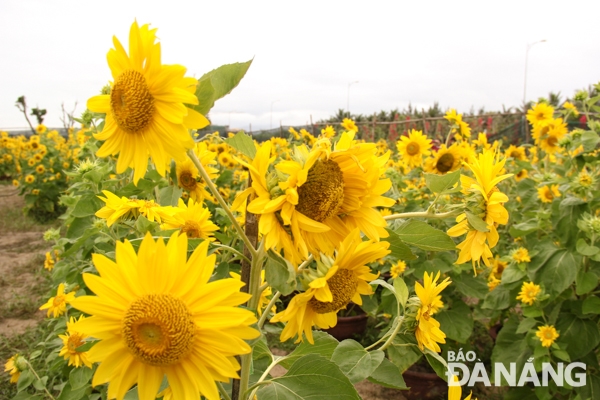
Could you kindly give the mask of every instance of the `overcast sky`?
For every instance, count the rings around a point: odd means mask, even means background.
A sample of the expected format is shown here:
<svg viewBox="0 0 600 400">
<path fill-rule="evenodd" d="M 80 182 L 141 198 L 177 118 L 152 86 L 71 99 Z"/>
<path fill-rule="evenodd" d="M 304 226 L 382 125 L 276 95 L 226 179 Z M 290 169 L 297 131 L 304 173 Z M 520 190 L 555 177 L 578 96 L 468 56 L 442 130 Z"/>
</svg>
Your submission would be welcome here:
<svg viewBox="0 0 600 400">
<path fill-rule="evenodd" d="M 522 104 L 527 44 L 546 39 L 530 49 L 526 98 L 534 99 L 554 91 L 570 97 L 577 90 L 600 81 L 600 40 L 599 29 L 600 1 L 410 1 L 260 1 L 162 1 L 0 0 L 0 128 L 26 127 L 26 122 L 14 104 L 18 96 L 25 95 L 30 106 L 47 109 L 46 125 L 60 127 L 61 103 L 70 111 L 77 101 L 76 116 L 85 109 L 86 100 L 97 93 L 112 78 L 105 58 L 115 34 L 127 48 L 128 31 L 134 19 L 157 28 L 162 47 L 162 61 L 166 64 L 181 64 L 187 67 L 189 75 L 197 77 L 223 64 L 254 59 L 252 66 L 239 86 L 227 97 L 218 101 L 209 116 L 213 123 L 245 129 L 297 124 L 329 117 L 349 104 L 351 112 L 366 114 L 408 106 L 427 107 L 437 101 L 443 109 L 453 108 L 467 113 L 471 108 L 493 110 Z"/>
</svg>

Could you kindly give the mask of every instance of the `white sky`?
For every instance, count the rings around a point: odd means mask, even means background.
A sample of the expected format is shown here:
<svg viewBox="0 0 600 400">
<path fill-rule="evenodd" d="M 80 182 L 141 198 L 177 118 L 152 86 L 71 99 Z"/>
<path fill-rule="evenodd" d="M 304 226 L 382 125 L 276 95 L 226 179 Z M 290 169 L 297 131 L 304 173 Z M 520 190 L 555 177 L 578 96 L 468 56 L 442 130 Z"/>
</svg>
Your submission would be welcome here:
<svg viewBox="0 0 600 400">
<path fill-rule="evenodd" d="M 70 110 L 77 101 L 77 116 L 84 110 L 86 101 L 112 78 L 105 58 L 115 34 L 127 48 L 128 31 L 133 20 L 157 27 L 162 46 L 162 63 L 185 65 L 189 75 L 197 77 L 223 64 L 254 59 L 253 65 L 240 85 L 227 97 L 217 102 L 210 115 L 211 122 L 246 129 L 270 128 L 272 114 L 273 126 L 299 124 L 328 117 L 347 104 L 349 82 L 359 81 L 350 87 L 350 108 L 352 112 L 366 114 L 408 106 L 427 107 L 437 100 L 443 109 L 455 108 L 460 112 L 468 112 L 470 108 L 492 110 L 522 104 L 526 45 L 543 39 L 548 41 L 530 48 L 527 99 L 535 99 L 552 91 L 571 97 L 576 90 L 600 82 L 600 40 L 598 24 L 600 1 L 370 1 L 236 1 L 174 0 L 164 1 L 0 0 L 0 128 L 25 127 L 27 123 L 14 105 L 18 96 L 25 95 L 30 107 L 47 108 L 46 126 L 60 127 L 61 102 Z"/>
</svg>

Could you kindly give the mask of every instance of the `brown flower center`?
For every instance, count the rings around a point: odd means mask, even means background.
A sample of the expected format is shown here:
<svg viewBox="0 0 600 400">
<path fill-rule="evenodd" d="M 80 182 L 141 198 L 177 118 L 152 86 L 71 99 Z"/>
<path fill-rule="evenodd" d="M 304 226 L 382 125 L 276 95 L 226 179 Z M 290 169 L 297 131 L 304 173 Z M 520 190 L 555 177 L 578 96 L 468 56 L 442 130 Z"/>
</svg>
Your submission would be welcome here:
<svg viewBox="0 0 600 400">
<path fill-rule="evenodd" d="M 115 119 L 119 127 L 128 133 L 138 133 L 149 125 L 152 120 L 155 108 L 154 103 L 154 99 L 151 94 L 145 78 L 142 73 L 135 70 L 126 70 L 117 78 L 114 85 L 111 90 L 110 98 L 111 108 Z"/>
<path fill-rule="evenodd" d="M 436 169 L 441 172 L 445 173 L 451 170 L 454 165 L 455 161 L 455 157 L 450 153 L 444 153 L 438 160 L 436 164 Z"/>
<path fill-rule="evenodd" d="M 302 186 L 298 187 L 299 200 L 296 206 L 296 210 L 301 213 L 316 221 L 321 222 L 337 214 L 343 203 L 344 197 L 344 187 L 343 174 L 338 164 L 331 160 L 327 160 L 323 161 L 319 160 L 309 169 L 307 180 Z"/>
<path fill-rule="evenodd" d="M 336 312 L 346 306 L 350 301 L 354 295 L 358 284 L 358 282 L 354 276 L 353 272 L 347 269 L 339 269 L 327 282 L 333 298 L 332 302 L 322 302 L 313 297 L 308 304 L 316 313 L 323 314 L 332 312 Z"/>
<path fill-rule="evenodd" d="M 419 144 L 415 142 L 411 142 L 406 146 L 406 150 L 408 155 L 413 156 L 419 154 L 420 150 L 420 148 Z"/>
</svg>

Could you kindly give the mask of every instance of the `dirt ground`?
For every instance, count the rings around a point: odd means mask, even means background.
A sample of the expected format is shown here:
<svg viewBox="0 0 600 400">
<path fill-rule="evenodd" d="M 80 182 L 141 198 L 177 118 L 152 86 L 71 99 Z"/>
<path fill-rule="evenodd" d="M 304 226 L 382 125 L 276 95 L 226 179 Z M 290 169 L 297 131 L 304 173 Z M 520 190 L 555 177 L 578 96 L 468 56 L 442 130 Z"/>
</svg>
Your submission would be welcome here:
<svg viewBox="0 0 600 400">
<path fill-rule="evenodd" d="M 48 227 L 37 225 L 22 215 L 23 200 L 14 186 L 0 185 L 0 335 L 7 337 L 22 334 L 28 328 L 36 325 L 45 316 L 44 312 L 37 310 L 44 301 L 43 296 L 46 289 L 44 283 L 48 279 L 48 275 L 43 269 L 45 253 L 51 246 L 43 240 L 43 233 Z"/>
</svg>

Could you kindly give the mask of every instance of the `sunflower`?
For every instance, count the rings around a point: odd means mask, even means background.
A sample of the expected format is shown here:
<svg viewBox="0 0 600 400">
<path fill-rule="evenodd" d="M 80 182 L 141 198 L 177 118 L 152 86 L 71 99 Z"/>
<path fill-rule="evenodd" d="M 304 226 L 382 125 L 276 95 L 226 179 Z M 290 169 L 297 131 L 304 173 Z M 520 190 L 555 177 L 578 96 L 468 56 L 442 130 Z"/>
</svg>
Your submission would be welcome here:
<svg viewBox="0 0 600 400">
<path fill-rule="evenodd" d="M 165 374 L 175 399 L 193 399 L 203 396 L 211 400 L 220 399 L 215 381 L 227 382 L 231 378 L 236 378 L 240 366 L 234 356 L 251 352 L 250 346 L 243 340 L 258 338 L 259 332 L 249 326 L 256 322 L 254 313 L 237 307 L 249 299 L 250 295 L 238 291 L 244 284 L 234 279 L 226 279 L 208 282 L 214 271 L 215 255 L 207 255 L 208 241 L 201 242 L 187 261 L 188 237 L 174 233 L 166 245 L 161 237 L 155 242 L 150 233 L 144 237 L 137 254 L 129 241 L 117 242 L 115 263 L 101 254 L 93 254 L 92 259 L 100 275 L 82 274 L 87 287 L 97 296 L 82 296 L 73 301 L 73 306 L 92 316 L 76 323 L 74 327 L 76 331 L 100 340 L 89 351 L 89 362 L 100 363 L 91 382 L 93 386 L 108 383 L 108 398 L 122 399 L 127 391 L 137 382 L 140 400 L 155 400 Z"/>
<path fill-rule="evenodd" d="M 531 306 L 536 301 L 538 296 L 542 291 L 540 286 L 531 282 L 524 282 L 522 285 L 521 290 L 518 295 L 516 299 L 521 301 Z"/>
<path fill-rule="evenodd" d="M 104 129 L 93 137 L 104 142 L 97 152 L 98 156 L 105 157 L 119 153 L 117 164 L 117 173 L 122 173 L 129 167 L 134 168 L 134 183 L 145 175 L 149 156 L 151 157 L 159 174 L 164 177 L 166 166 L 172 157 L 177 161 L 183 161 L 186 157 L 186 151 L 195 145 L 187 129 L 198 129 L 206 126 L 209 122 L 206 118 L 184 104 L 198 105 L 198 100 L 194 93 L 197 83 L 196 79 L 184 76 L 186 69 L 179 65 L 161 65 L 161 46 L 156 41 L 156 29 L 150 29 L 148 25 L 139 26 L 135 21 L 130 28 L 128 55 L 117 38 L 113 37 L 114 49 L 109 50 L 107 57 L 113 80 L 110 93 L 93 97 L 88 100 L 87 107 L 92 111 L 106 114 Z"/>
<path fill-rule="evenodd" d="M 226 151 L 221 153 L 218 156 L 218 160 L 220 164 L 224 167 L 227 167 L 232 164 L 233 160 L 233 159 L 230 153 Z"/>
<path fill-rule="evenodd" d="M 96 196 L 106 204 L 106 205 L 95 213 L 95 216 L 106 220 L 108 228 L 109 227 L 122 217 L 123 219 L 130 218 L 136 218 L 139 214 L 139 203 L 135 200 L 124 197 L 119 197 L 107 190 L 103 190 L 102 193 L 107 197 Z"/>
<path fill-rule="evenodd" d="M 531 261 L 529 253 L 527 249 L 522 247 L 519 247 L 519 248 L 512 251 L 511 254 L 511 258 L 518 263 L 528 263 Z"/>
<path fill-rule="evenodd" d="M 354 121 L 348 118 L 344 118 L 342 123 L 342 127 L 348 131 L 351 131 L 358 132 L 358 129 Z"/>
<path fill-rule="evenodd" d="M 420 301 L 420 308 L 418 309 L 416 318 L 417 324 L 415 335 L 419 347 L 422 351 L 427 348 L 435 352 L 440 352 L 441 350 L 438 343 L 445 343 L 445 339 L 446 335 L 441 331 L 439 322 L 432 317 L 432 316 L 443 307 L 440 292 L 451 284 L 450 277 L 438 284 L 440 276 L 439 270 L 434 280 L 434 274 L 425 272 L 424 277 L 424 284 L 422 285 L 418 282 L 415 283 L 415 291 Z"/>
<path fill-rule="evenodd" d="M 512 158 L 518 160 L 527 160 L 527 157 L 525 153 L 525 148 L 524 148 L 520 146 L 518 147 L 511 144 L 505 152 L 505 157 L 508 158 Z"/>
<path fill-rule="evenodd" d="M 537 103 L 533 108 L 527 111 L 527 115 L 526 117 L 529 122 L 534 126 L 538 123 L 552 118 L 554 112 L 554 108 L 546 103 Z"/>
<path fill-rule="evenodd" d="M 426 160 L 424 168 L 426 172 L 438 174 L 442 175 L 454 171 L 458 169 L 463 158 L 461 150 L 456 143 L 447 148 L 445 144 L 436 151 L 434 151 L 432 156 Z"/>
<path fill-rule="evenodd" d="M 203 207 L 202 203 L 196 203 L 190 197 L 187 206 L 181 198 L 178 202 L 178 207 L 174 209 L 175 212 L 172 217 L 166 218 L 164 222 L 161 226 L 162 230 L 175 229 L 180 229 L 181 232 L 186 234 L 188 238 L 202 238 L 210 241 L 214 241 L 213 232 L 220 229 L 210 220 L 211 214 L 209 210 Z"/>
<path fill-rule="evenodd" d="M 553 200 L 558 197 L 561 197 L 561 193 L 558 189 L 558 185 L 552 185 L 550 186 L 546 185 L 542 187 L 537 189 L 538 193 L 538 198 L 544 203 L 552 203 Z"/>
<path fill-rule="evenodd" d="M 308 290 L 295 296 L 290 302 L 287 308 L 273 317 L 270 322 L 285 322 L 286 326 L 281 333 L 280 338 L 282 342 L 297 336 L 296 344 L 303 340 L 303 332 L 309 343 L 314 344 L 312 329 L 314 325 L 323 329 L 334 327 L 337 323 L 336 312 L 347 307 L 350 301 L 362 306 L 362 295 L 369 295 L 373 293 L 372 287 L 367 283 L 377 278 L 366 265 L 383 257 L 390 253 L 388 242 L 362 241 L 358 229 L 354 229 L 340 245 L 335 258 L 330 258 L 322 254 L 321 260 L 317 262 L 318 268 L 305 273 L 305 277 L 310 277 L 308 284 Z"/>
<path fill-rule="evenodd" d="M 559 141 L 566 135 L 568 131 L 566 123 L 564 122 L 562 118 L 551 118 L 546 120 L 542 121 L 535 125 L 532 132 L 532 136 L 538 146 L 547 153 L 554 154 L 560 150 Z"/>
<path fill-rule="evenodd" d="M 36 169 L 35 169 L 38 174 L 41 174 L 45 172 L 45 168 L 43 164 L 42 166 L 41 164 L 37 166 Z"/>
<path fill-rule="evenodd" d="M 536 335 L 541 341 L 543 347 L 551 347 L 555 340 L 560 336 L 554 326 L 550 325 L 539 326 Z"/>
<path fill-rule="evenodd" d="M 326 128 L 322 129 L 320 134 L 327 138 L 331 138 L 335 136 L 336 135 L 336 131 L 335 130 L 331 125 L 327 125 Z"/>
<path fill-rule="evenodd" d="M 36 128 L 36 133 L 40 134 L 44 134 L 47 130 L 47 127 L 45 125 L 41 124 L 39 124 Z"/>
<path fill-rule="evenodd" d="M 46 269 L 49 271 L 52 271 L 53 267 L 54 269 L 55 262 L 50 252 L 46 252 L 45 256 L 44 267 Z"/>
<path fill-rule="evenodd" d="M 330 139 L 322 138 L 309 150 L 305 145 L 295 148 L 294 160 L 278 162 L 275 167 L 277 174 L 267 183 L 266 174 L 258 175 L 258 169 L 238 159 L 252 174 L 252 187 L 257 196 L 248 206 L 248 211 L 260 215 L 259 232 L 265 235 L 267 248 L 285 248 L 287 259 L 295 265 L 298 261 L 297 252 L 303 260 L 308 257 L 309 252 L 317 255 L 321 252 L 331 256 L 335 248 L 353 229 L 358 228 L 374 241 L 389 235 L 385 230 L 386 222 L 375 207 L 391 207 L 395 202 L 391 199 L 381 196 L 391 188 L 391 179 L 379 179 L 384 172 L 389 153 L 381 157 L 376 156 L 376 145 L 372 143 L 355 143 L 354 132 L 344 132 L 332 151 Z M 266 172 L 271 161 L 269 150 L 258 151 L 254 163 Z M 282 242 L 293 243 L 294 249 L 288 249 L 288 245 Z M 250 191 L 246 190 L 240 196 L 248 196 Z M 282 233 L 290 239 L 281 238 Z"/>
<path fill-rule="evenodd" d="M 392 278 L 396 278 L 400 275 L 405 271 L 407 266 L 405 261 L 399 260 L 398 262 L 391 267 L 390 271 Z"/>
<path fill-rule="evenodd" d="M 189 192 L 191 198 L 198 202 L 202 202 L 206 199 L 210 200 L 214 202 L 214 198 L 206 189 L 206 185 L 200 175 L 198 170 L 191 160 L 188 158 L 180 162 L 177 162 L 176 167 L 177 180 L 179 187 Z M 217 156 L 218 152 L 209 150 L 209 146 L 204 142 L 199 142 L 194 146 L 194 151 L 198 159 L 211 179 L 212 180 L 218 177 L 218 170 L 212 166 L 216 163 L 215 159 Z"/>
<path fill-rule="evenodd" d="M 423 157 L 431 154 L 430 150 L 431 146 L 431 140 L 424 136 L 422 132 L 413 129 L 408 134 L 408 136 L 402 136 L 397 143 L 397 148 L 401 157 L 402 157 L 405 163 L 412 167 L 416 167 L 421 166 Z"/>
<path fill-rule="evenodd" d="M 63 342 L 63 346 L 59 353 L 59 356 L 63 356 L 65 360 L 69 360 L 68 363 L 69 366 L 73 365 L 77 368 L 84 365 L 89 368 L 93 367 L 87 356 L 87 352 L 81 352 L 76 350 L 85 343 L 86 336 L 74 330 L 75 321 L 73 317 L 70 317 L 70 319 L 67 323 L 67 333 L 64 335 L 58 335 Z M 81 321 L 85 318 L 81 315 L 78 321 Z"/>
<path fill-rule="evenodd" d="M 21 372 L 26 369 L 26 364 L 22 356 L 18 354 L 16 354 L 9 358 L 5 364 L 4 372 L 9 372 L 10 376 L 10 383 L 17 383 L 19 379 Z"/>
<path fill-rule="evenodd" d="M 521 170 L 515 174 L 515 181 L 518 182 L 528 177 L 528 171 L 525 169 L 523 169 Z"/>
<path fill-rule="evenodd" d="M 64 283 L 60 283 L 57 289 L 57 294 L 55 297 L 51 297 L 48 301 L 38 309 L 41 310 L 48 309 L 47 314 L 48 318 L 52 313 L 54 318 L 63 315 L 66 311 L 66 306 L 71 303 L 75 298 L 75 292 L 64 293 L 65 287 Z"/>
<path fill-rule="evenodd" d="M 36 164 L 36 160 L 33 158 L 32 158 L 28 160 L 28 163 L 27 161 L 28 166 L 32 167 Z"/>
<path fill-rule="evenodd" d="M 479 230 L 469 222 L 466 213 L 460 214 L 456 219 L 457 224 L 448 230 L 448 235 L 455 237 L 467 234 L 465 240 L 456 247 L 461 250 L 456 263 L 460 264 L 472 260 L 474 270 L 476 275 L 475 264 L 479 264 L 482 258 L 486 266 L 491 266 L 489 259 L 493 256 L 490 249 L 497 244 L 499 237 L 496 227 L 499 224 L 504 224 L 508 222 L 509 215 L 503 204 L 508 201 L 508 197 L 503 193 L 499 191 L 496 185 L 503 180 L 509 178 L 511 174 L 502 174 L 506 159 L 499 160 L 499 154 L 489 148 L 473 159 L 471 163 L 467 164 L 475 176 L 475 180 L 466 176 L 460 176 L 463 189 L 463 194 L 467 195 L 467 210 L 481 219 L 485 225 L 486 230 Z"/>
</svg>

